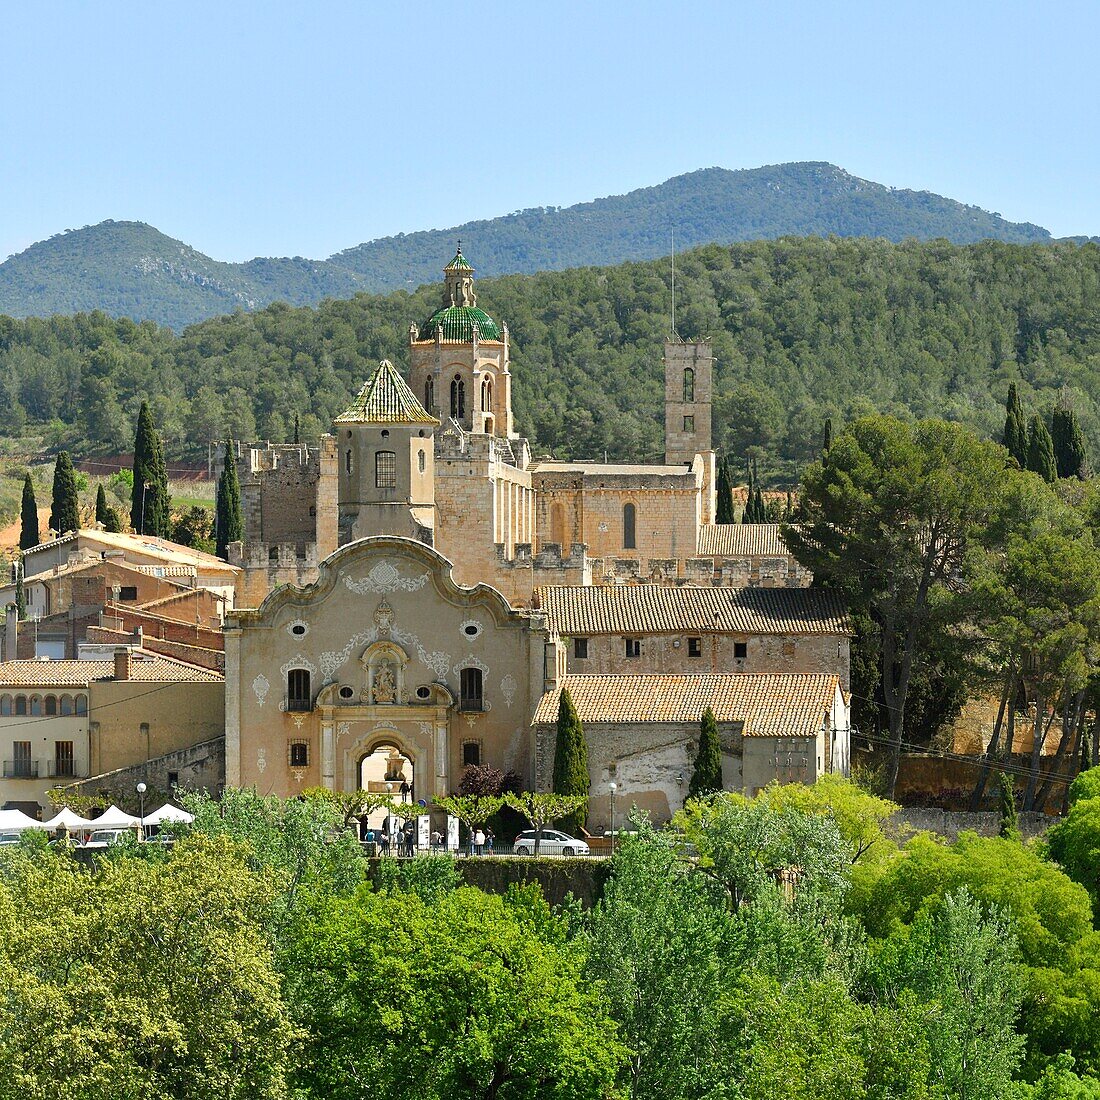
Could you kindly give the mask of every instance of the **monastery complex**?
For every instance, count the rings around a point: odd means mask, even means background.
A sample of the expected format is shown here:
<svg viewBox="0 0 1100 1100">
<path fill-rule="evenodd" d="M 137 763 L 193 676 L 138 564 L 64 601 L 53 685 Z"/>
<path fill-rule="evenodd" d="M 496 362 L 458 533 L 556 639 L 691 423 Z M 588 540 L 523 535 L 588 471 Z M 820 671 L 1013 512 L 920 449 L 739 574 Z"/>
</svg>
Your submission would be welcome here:
<svg viewBox="0 0 1100 1100">
<path fill-rule="evenodd" d="M 316 785 L 342 791 L 400 783 L 425 800 L 454 791 L 464 766 L 483 763 L 514 773 L 528 790 L 549 788 L 559 696 L 567 688 L 587 732 L 591 784 L 590 827 L 605 827 L 611 786 L 662 821 L 683 804 L 704 707 L 718 719 L 725 787 L 750 793 L 772 781 L 811 781 L 825 771 L 848 771 L 849 620 L 836 594 L 813 588 L 772 525 L 715 525 L 716 456 L 711 444 L 712 355 L 708 342 L 665 342 L 665 463 L 645 466 L 538 459 L 513 422 L 508 328 L 478 308 L 473 271 L 460 249 L 445 270 L 441 308 L 409 331 L 407 377 L 383 360 L 319 445 L 243 444 L 214 453 L 214 473 L 231 460 L 239 475 L 245 536 L 224 562 L 142 538 L 81 531 L 27 552 L 27 592 L 37 619 L 34 638 L 8 615 L 0 675 L 0 738 L 6 757 L 2 801 L 30 809 L 61 776 L 88 790 L 145 776 L 163 785 L 250 785 L 285 797 Z M 131 731 L 93 714 L 100 681 L 163 679 Z M 207 697 L 211 677 L 224 679 L 224 721 L 174 735 L 188 675 Z M 58 712 L 60 694 L 78 689 L 84 713 L 66 713 L 64 763 L 47 722 L 23 735 L 34 705 L 43 719 Z M 110 777 L 96 771 L 95 760 L 116 762 Z"/>
</svg>

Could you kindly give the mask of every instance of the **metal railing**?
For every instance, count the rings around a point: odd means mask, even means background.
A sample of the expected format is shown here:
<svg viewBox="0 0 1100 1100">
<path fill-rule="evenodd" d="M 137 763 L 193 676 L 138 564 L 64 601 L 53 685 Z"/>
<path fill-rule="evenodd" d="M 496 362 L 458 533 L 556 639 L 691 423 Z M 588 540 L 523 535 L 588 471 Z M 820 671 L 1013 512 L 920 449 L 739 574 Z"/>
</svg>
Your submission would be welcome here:
<svg viewBox="0 0 1100 1100">
<path fill-rule="evenodd" d="M 37 779 L 39 775 L 39 762 L 32 760 L 3 761 L 3 775 L 5 779 Z"/>
<path fill-rule="evenodd" d="M 47 769 L 46 773 L 48 778 L 72 778 L 78 776 L 74 760 L 53 760 L 47 762 L 46 767 Z"/>
</svg>

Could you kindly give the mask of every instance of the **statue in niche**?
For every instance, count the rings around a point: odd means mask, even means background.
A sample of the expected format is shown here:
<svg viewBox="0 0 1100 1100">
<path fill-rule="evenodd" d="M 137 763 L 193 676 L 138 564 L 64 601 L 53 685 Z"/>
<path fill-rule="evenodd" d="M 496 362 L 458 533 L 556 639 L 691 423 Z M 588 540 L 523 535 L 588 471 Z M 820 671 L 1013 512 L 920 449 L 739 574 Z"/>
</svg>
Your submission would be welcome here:
<svg viewBox="0 0 1100 1100">
<path fill-rule="evenodd" d="M 396 682 L 392 667 L 387 663 L 383 663 L 378 666 L 374 676 L 373 689 L 374 702 L 381 704 L 395 703 L 397 694 Z"/>
</svg>

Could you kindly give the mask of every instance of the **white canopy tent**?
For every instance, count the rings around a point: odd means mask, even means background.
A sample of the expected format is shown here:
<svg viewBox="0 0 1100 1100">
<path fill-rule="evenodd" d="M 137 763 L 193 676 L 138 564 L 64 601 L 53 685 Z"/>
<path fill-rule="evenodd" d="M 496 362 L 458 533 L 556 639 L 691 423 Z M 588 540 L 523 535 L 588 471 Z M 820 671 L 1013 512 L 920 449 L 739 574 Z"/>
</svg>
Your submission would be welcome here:
<svg viewBox="0 0 1100 1100">
<path fill-rule="evenodd" d="M 63 828 L 71 832 L 81 830 L 92 826 L 93 822 L 82 817 L 67 807 L 63 807 L 53 818 L 41 824 L 42 828 L 53 831 Z"/>
<path fill-rule="evenodd" d="M 0 810 L 0 832 L 9 832 L 22 831 L 29 828 L 44 828 L 42 823 L 30 817 L 22 811 L 17 809 Z"/>
<path fill-rule="evenodd" d="M 171 804 L 166 804 L 157 810 L 145 816 L 143 822 L 145 826 L 168 824 L 191 824 L 195 817 L 186 811 Z"/>
<path fill-rule="evenodd" d="M 113 804 L 105 812 L 90 822 L 90 826 L 95 829 L 112 829 L 131 828 L 139 824 L 139 818 L 128 814 Z"/>
</svg>

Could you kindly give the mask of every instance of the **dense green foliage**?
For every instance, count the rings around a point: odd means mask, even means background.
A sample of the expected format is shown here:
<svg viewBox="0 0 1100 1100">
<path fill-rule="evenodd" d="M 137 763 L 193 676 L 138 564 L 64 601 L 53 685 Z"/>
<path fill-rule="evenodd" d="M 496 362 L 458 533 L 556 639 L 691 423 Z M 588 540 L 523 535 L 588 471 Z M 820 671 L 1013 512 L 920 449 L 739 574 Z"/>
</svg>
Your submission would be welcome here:
<svg viewBox="0 0 1100 1100">
<path fill-rule="evenodd" d="M 585 825 L 587 818 L 587 798 L 590 787 L 587 744 L 582 725 L 568 690 L 563 689 L 560 696 L 556 728 L 555 752 L 553 767 L 553 792 L 568 796 L 581 796 L 586 800 L 577 810 L 560 821 L 560 827 L 572 835 L 576 835 Z"/>
<path fill-rule="evenodd" d="M 1083 436 L 1074 408 L 1060 400 L 1053 412 L 1051 430 L 1053 447 L 1056 459 L 1057 473 L 1059 478 L 1086 477 L 1088 472 L 1087 452 Z"/>
<path fill-rule="evenodd" d="M 712 709 L 708 705 L 701 716 L 699 738 L 688 792 L 689 798 L 698 798 L 721 790 L 723 786 L 721 752 L 716 719 Z"/>
<path fill-rule="evenodd" d="M 1042 418 L 1037 414 L 1033 414 L 1028 426 L 1028 438 L 1027 469 L 1037 474 L 1050 484 L 1058 477 L 1053 444 L 1050 432 Z"/>
<path fill-rule="evenodd" d="M 170 502 L 168 492 L 168 480 L 162 442 L 156 430 L 148 404 L 142 400 L 138 416 L 134 444 L 134 457 L 130 523 L 135 532 L 163 537 L 170 536 Z"/>
<path fill-rule="evenodd" d="M 1026 422 L 1018 392 L 1017 384 L 1013 382 L 1009 387 L 1006 409 L 1006 418 L 1002 443 L 1021 468 L 1027 468 L 1028 438 Z"/>
<path fill-rule="evenodd" d="M 1016 381 L 1024 407 L 1047 416 L 1067 386 L 1090 452 L 1100 448 L 1100 246 L 1067 244 L 1024 246 L 985 242 L 973 246 L 852 239 L 791 239 L 694 250 L 677 258 L 678 324 L 682 335 L 712 335 L 716 366 L 714 422 L 716 448 L 739 461 L 753 448 L 764 480 L 794 479 L 800 466 L 819 457 L 823 420 L 832 415 L 837 425 L 869 410 L 955 419 L 999 440 L 1004 422 L 1003 395 Z M 326 430 L 381 357 L 404 362 L 409 321 L 422 322 L 439 304 L 437 282 L 414 293 L 326 302 L 315 310 L 281 306 L 210 320 L 181 334 L 95 314 L 22 321 L 0 319 L 0 401 L 11 410 L 0 429 L 18 434 L 29 424 L 49 426 L 51 437 L 75 450 L 127 451 L 140 402 L 146 400 L 172 453 L 201 453 L 216 438 L 289 440 L 296 414 L 307 442 Z M 667 329 L 669 274 L 666 263 L 648 262 L 478 281 L 479 304 L 511 330 L 513 390 L 518 429 L 563 458 L 653 459 L 662 453 L 664 379 L 660 351 Z"/>
<path fill-rule="evenodd" d="M 728 463 L 725 458 L 719 459 L 716 486 L 716 508 L 715 523 L 720 524 L 732 524 L 736 521 L 732 492 L 732 483 Z"/>
<path fill-rule="evenodd" d="M 566 208 L 536 208 L 448 229 L 402 234 L 365 243 L 323 261 L 262 257 L 240 265 L 216 261 L 142 223 L 109 221 L 53 237 L 0 264 L 0 312 L 23 316 L 101 309 L 109 313 L 179 327 L 224 312 L 253 309 L 277 301 L 310 305 L 328 297 L 411 288 L 435 280 L 458 239 L 465 241 L 485 273 L 526 273 L 668 255 L 673 231 L 681 247 L 808 234 L 879 237 L 893 240 L 942 238 L 961 243 L 990 238 L 1023 243 L 1050 240 L 1041 227 L 1006 222 L 997 215 L 926 192 L 897 190 L 855 178 L 825 163 L 794 163 L 736 172 L 713 168 L 679 176 L 653 187 Z"/>
<path fill-rule="evenodd" d="M 232 440 L 228 439 L 225 444 L 225 460 L 222 472 L 218 482 L 215 513 L 215 551 L 219 557 L 227 558 L 227 548 L 230 543 L 243 539 L 243 525 L 239 484 Z"/>
<path fill-rule="evenodd" d="M 55 464 L 53 479 L 51 512 L 49 520 L 49 527 L 57 536 L 80 529 L 79 499 L 75 472 L 69 452 L 63 451 L 58 454 Z"/>
</svg>

